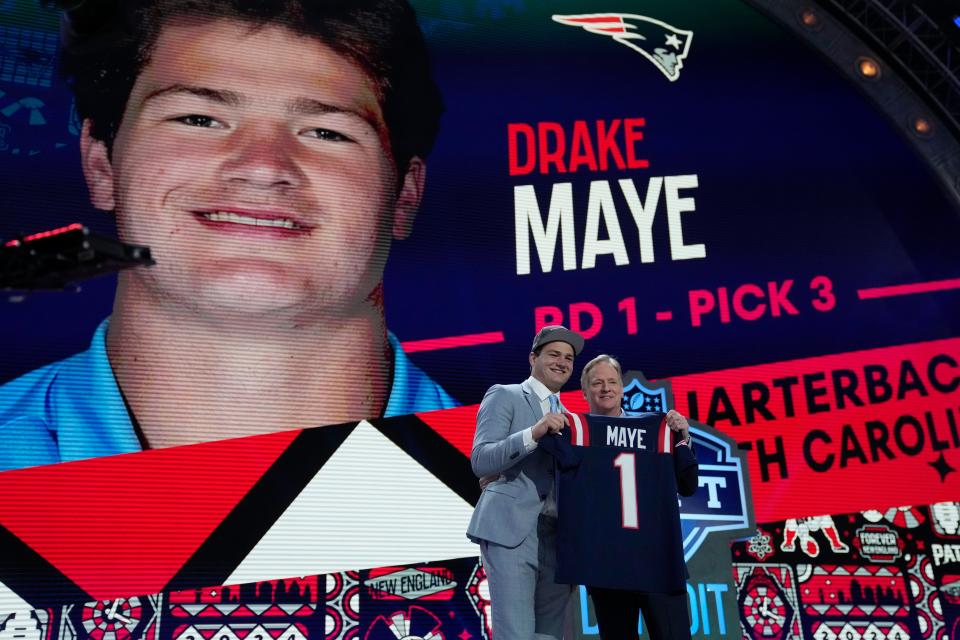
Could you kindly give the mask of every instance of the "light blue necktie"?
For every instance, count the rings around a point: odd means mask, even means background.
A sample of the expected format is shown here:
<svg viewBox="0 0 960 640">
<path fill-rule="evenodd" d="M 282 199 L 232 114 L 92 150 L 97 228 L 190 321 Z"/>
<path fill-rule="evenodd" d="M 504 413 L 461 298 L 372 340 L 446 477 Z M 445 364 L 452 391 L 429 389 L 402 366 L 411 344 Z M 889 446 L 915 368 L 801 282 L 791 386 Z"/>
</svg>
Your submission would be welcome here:
<svg viewBox="0 0 960 640">
<path fill-rule="evenodd" d="M 560 413 L 560 405 L 558 397 L 555 393 L 549 396 L 550 412 L 555 413 Z"/>
</svg>

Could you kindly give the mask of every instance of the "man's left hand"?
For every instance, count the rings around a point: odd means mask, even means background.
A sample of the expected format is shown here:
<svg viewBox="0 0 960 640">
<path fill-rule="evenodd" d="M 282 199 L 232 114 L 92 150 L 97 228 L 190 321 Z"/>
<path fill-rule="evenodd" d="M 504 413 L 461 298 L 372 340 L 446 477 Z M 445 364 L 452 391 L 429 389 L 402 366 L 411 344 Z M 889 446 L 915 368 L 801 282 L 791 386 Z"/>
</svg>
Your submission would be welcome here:
<svg viewBox="0 0 960 640">
<path fill-rule="evenodd" d="M 667 424 L 670 429 L 678 433 L 681 437 L 681 439 L 685 440 L 689 438 L 689 424 L 686 417 L 677 411 L 675 410 L 670 410 L 666 415 Z"/>
</svg>

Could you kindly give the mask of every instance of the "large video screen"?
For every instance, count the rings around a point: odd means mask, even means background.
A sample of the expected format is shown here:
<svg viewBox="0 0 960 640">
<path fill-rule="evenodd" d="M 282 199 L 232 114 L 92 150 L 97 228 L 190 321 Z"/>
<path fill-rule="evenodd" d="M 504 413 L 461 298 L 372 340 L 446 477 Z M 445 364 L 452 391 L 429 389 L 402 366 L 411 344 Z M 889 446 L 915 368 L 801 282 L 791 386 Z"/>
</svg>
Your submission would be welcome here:
<svg viewBox="0 0 960 640">
<path fill-rule="evenodd" d="M 956 251 L 960 210 L 898 128 L 831 64 L 787 29 L 743 1 L 539 2 L 520 0 L 414 1 L 415 17 L 337 7 L 311 32 L 311 15 L 269 10 L 271 3 L 211 2 L 209 11 L 184 13 L 180 2 L 83 2 L 66 21 L 56 7 L 27 0 L 0 2 L 0 164 L 5 195 L 0 240 L 9 241 L 76 223 L 130 245 L 149 247 L 154 263 L 82 282 L 66 291 L 8 292 L 0 304 L 0 470 L 35 483 L 31 467 L 130 453 L 135 466 L 161 449 L 322 426 L 449 411 L 411 422 L 441 434 L 427 456 L 411 441 L 398 447 L 419 463 L 458 454 L 448 473 L 439 461 L 428 470 L 457 493 L 434 545 L 452 559 L 476 549 L 458 533 L 476 496 L 457 479 L 469 453 L 475 409 L 488 386 L 526 379 L 531 339 L 540 326 L 562 322 L 588 338 L 579 364 L 602 352 L 615 355 L 636 380 L 668 385 L 676 409 L 730 437 L 745 452 L 755 520 L 781 536 L 800 519 L 954 501 L 960 491 L 960 302 Z M 403 472 L 394 447 L 352 448 L 339 481 L 360 483 L 337 504 L 338 519 L 375 506 L 353 498 L 370 490 L 358 469 Z M 363 556 L 355 566 L 320 565 L 313 573 L 417 560 Z M 581 411 L 578 365 L 563 399 Z M 282 572 L 236 576 L 241 581 L 290 577 Z"/>
</svg>

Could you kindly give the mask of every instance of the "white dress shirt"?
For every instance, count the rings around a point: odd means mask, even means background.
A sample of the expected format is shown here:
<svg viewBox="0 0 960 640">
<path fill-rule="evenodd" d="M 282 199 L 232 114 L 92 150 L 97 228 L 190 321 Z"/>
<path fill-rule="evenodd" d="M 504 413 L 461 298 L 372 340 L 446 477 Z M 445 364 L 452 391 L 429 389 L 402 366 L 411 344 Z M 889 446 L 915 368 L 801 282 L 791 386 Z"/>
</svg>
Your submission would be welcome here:
<svg viewBox="0 0 960 640">
<path fill-rule="evenodd" d="M 543 415 L 546 415 L 550 410 L 550 396 L 554 394 L 539 380 L 531 376 L 527 381 L 528 385 L 533 389 L 539 400 Z M 545 499 L 540 514 L 552 517 L 557 517 L 558 512 L 553 485 Z M 532 435 L 533 425 L 523 431 L 523 440 L 526 451 L 530 452 L 538 446 L 538 441 L 534 439 Z M 567 410 L 560 404 L 561 412 Z"/>
</svg>

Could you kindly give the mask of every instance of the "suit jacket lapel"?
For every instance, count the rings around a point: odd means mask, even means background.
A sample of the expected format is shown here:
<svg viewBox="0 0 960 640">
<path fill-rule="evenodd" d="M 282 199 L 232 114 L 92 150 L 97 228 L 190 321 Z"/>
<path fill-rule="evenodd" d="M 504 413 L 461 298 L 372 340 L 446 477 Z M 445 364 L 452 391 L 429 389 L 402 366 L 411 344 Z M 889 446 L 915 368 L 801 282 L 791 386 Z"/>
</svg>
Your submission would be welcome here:
<svg viewBox="0 0 960 640">
<path fill-rule="evenodd" d="M 537 422 L 543 417 L 543 413 L 538 396 L 530 386 L 526 380 L 521 385 L 525 398 L 533 416 L 533 422 L 530 424 L 534 424 Z"/>
<path fill-rule="evenodd" d="M 533 473 L 531 477 L 540 495 L 545 495 L 548 491 L 554 479 L 554 475 L 553 471 L 555 464 L 553 457 L 544 453 L 541 449 L 536 452 L 538 459 L 536 464 L 539 471 Z M 533 417 L 533 421 L 531 425 L 539 421 L 543 416 L 543 410 L 541 406 L 539 397 L 526 381 L 521 386 Z"/>
</svg>

